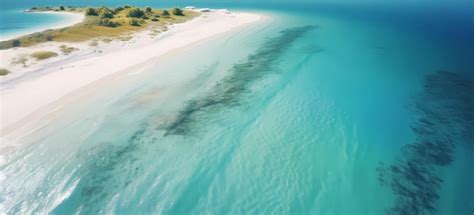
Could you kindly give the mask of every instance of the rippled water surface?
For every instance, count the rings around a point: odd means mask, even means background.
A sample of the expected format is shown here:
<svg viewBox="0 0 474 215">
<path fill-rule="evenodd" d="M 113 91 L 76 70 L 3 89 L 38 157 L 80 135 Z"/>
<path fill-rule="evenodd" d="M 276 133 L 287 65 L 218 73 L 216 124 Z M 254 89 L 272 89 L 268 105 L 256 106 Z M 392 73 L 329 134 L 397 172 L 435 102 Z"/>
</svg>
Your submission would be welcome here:
<svg viewBox="0 0 474 215">
<path fill-rule="evenodd" d="M 354 9 L 326 5 L 325 11 L 321 7 L 285 8 L 255 11 L 269 16 L 267 20 L 193 46 L 164 58 L 151 60 L 146 64 L 113 77 L 84 91 L 82 96 L 50 116 L 47 124 L 19 140 L 20 145 L 4 147 L 0 163 L 0 213 L 94 214 L 98 213 L 139 214 L 161 213 L 167 214 L 470 214 L 474 209 L 473 147 L 474 105 L 473 52 L 471 20 L 460 17 L 432 26 L 432 20 L 453 16 L 435 10 L 421 13 L 392 11 L 374 12 L 371 18 L 363 12 L 376 10 L 364 7 Z"/>
</svg>

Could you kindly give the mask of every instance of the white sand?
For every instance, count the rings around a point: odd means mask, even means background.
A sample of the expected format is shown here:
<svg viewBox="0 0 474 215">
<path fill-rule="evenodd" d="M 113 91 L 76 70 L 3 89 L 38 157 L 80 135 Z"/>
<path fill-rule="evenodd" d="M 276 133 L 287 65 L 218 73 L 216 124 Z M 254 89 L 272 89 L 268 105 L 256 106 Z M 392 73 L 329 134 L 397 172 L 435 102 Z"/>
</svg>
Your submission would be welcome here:
<svg viewBox="0 0 474 215">
<path fill-rule="evenodd" d="M 86 43 L 71 43 L 66 45 L 81 49 L 67 56 L 62 54 L 57 57 L 38 62 L 32 59 L 28 59 L 29 68 L 24 68 L 20 65 L 11 65 L 11 59 L 37 50 L 52 50 L 58 52 L 60 43 L 50 42 L 33 47 L 25 48 L 18 48 L 0 51 L 1 66 L 12 70 L 12 74 L 0 78 L 0 137 L 4 136 L 27 119 L 29 115 L 37 114 L 38 110 L 93 82 L 156 57 L 198 42 L 209 39 L 215 36 L 260 20 L 262 17 L 256 14 L 213 11 L 185 23 L 171 26 L 168 31 L 161 33 L 156 37 L 150 36 L 151 29 L 137 33 L 132 40 L 126 42 L 118 40 L 107 43 L 101 43 L 96 47 L 91 47 Z"/>
<path fill-rule="evenodd" d="M 49 25 L 42 27 L 32 29 L 15 34 L 8 34 L 8 36 L 5 36 L 1 35 L 0 37 L 0 41 L 3 41 L 13 39 L 21 36 L 43 31 L 49 29 L 58 29 L 77 24 L 83 21 L 85 17 L 84 13 L 62 12 L 57 12 L 47 11 L 45 12 L 27 12 L 30 13 L 47 13 L 56 14 L 61 16 L 62 21 L 54 26 L 49 26 Z"/>
</svg>

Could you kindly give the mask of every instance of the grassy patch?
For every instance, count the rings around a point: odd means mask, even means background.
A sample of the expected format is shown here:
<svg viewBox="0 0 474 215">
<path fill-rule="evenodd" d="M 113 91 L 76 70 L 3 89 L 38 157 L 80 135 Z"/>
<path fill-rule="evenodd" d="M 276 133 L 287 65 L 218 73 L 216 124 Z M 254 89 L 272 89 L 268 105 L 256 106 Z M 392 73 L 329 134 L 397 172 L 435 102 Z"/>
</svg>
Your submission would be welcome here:
<svg viewBox="0 0 474 215">
<path fill-rule="evenodd" d="M 59 47 L 61 51 L 64 55 L 68 55 L 74 51 L 80 50 L 77 48 L 73 47 L 69 47 L 65 45 L 62 45 Z"/>
<path fill-rule="evenodd" d="M 97 41 L 93 41 L 89 43 L 89 46 L 94 47 L 98 46 L 98 42 Z"/>
<path fill-rule="evenodd" d="M 123 36 L 119 37 L 119 40 L 122 41 L 127 42 L 125 41 L 129 41 L 134 38 L 132 37 L 134 36 L 127 35 L 128 36 Z"/>
<path fill-rule="evenodd" d="M 149 35 L 153 37 L 157 36 L 160 32 L 158 29 L 154 28 L 153 27 Z"/>
<path fill-rule="evenodd" d="M 8 69 L 0 68 L 0 76 L 4 76 L 10 73 L 10 71 L 6 70 Z"/>
<path fill-rule="evenodd" d="M 50 51 L 37 51 L 39 52 L 35 52 L 30 55 L 32 57 L 36 59 L 37 60 L 43 60 L 58 56 L 58 54 L 54 52 Z"/>
<path fill-rule="evenodd" d="M 89 40 L 100 37 L 114 37 L 132 33 L 139 30 L 152 26 L 162 27 L 172 23 L 179 23 L 184 22 L 200 15 L 200 13 L 186 10 L 181 13 L 175 14 L 175 10 L 171 9 L 171 13 L 167 10 L 161 10 L 146 8 L 142 9 L 125 5 L 124 7 L 112 8 L 101 7 L 97 8 L 79 8 L 65 7 L 62 11 L 87 13 L 85 20 L 81 23 L 65 28 L 53 30 L 48 30 L 41 32 L 32 34 L 6 41 L 0 42 L 0 49 L 6 49 L 14 47 L 26 47 L 49 41 L 68 42 L 80 42 Z M 33 12 L 61 10 L 59 7 L 39 7 L 34 9 L 29 10 Z M 164 17 L 167 19 L 159 19 L 159 17 Z"/>
<path fill-rule="evenodd" d="M 101 42 L 108 43 L 112 42 L 112 39 L 109 38 L 105 38 L 101 40 L 103 41 Z"/>
<path fill-rule="evenodd" d="M 26 63 L 28 60 L 27 55 L 25 54 L 23 54 L 19 56 L 12 59 L 12 64 L 16 65 L 21 64 L 24 66 L 22 67 L 27 67 L 26 64 Z"/>
</svg>

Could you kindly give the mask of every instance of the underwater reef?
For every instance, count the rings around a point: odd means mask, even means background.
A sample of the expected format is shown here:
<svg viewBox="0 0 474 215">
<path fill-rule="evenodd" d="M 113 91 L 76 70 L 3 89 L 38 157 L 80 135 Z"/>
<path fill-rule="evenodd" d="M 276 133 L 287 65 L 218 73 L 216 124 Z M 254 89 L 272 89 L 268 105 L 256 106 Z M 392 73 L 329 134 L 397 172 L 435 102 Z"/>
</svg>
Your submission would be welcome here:
<svg viewBox="0 0 474 215">
<path fill-rule="evenodd" d="M 386 167 L 382 166 L 378 168 L 380 184 L 390 187 L 395 197 L 395 204 L 387 210 L 387 214 L 431 214 L 436 212 L 436 202 L 440 198 L 439 194 L 443 181 L 438 172 L 439 168 L 450 166 L 455 159 L 455 147 L 460 144 L 473 144 L 474 118 L 474 81 L 468 77 L 460 74 L 444 71 L 439 71 L 426 77 L 422 93 L 416 100 L 414 104 L 415 110 L 419 117 L 411 128 L 417 137 L 412 143 L 403 146 L 400 156 L 396 162 Z"/>
</svg>

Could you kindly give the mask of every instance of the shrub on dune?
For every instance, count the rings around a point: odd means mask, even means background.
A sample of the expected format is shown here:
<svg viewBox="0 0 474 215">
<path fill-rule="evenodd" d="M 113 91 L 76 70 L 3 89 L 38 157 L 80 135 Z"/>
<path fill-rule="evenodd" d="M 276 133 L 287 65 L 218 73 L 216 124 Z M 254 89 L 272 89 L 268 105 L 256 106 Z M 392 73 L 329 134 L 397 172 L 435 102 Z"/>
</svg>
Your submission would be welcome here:
<svg viewBox="0 0 474 215">
<path fill-rule="evenodd" d="M 93 8 L 87 8 L 85 13 L 86 13 L 87 16 L 97 16 L 98 15 L 96 10 Z"/>
<path fill-rule="evenodd" d="M 115 16 L 114 15 L 111 11 L 105 11 L 101 13 L 100 14 L 100 18 L 103 19 L 111 19 Z"/>
<path fill-rule="evenodd" d="M 69 47 L 65 45 L 62 45 L 59 47 L 61 51 L 64 55 L 68 55 L 74 51 L 79 50 L 79 49 L 73 47 Z"/>
<path fill-rule="evenodd" d="M 0 76 L 4 76 L 10 73 L 7 69 L 1 68 L 0 69 Z"/>
<path fill-rule="evenodd" d="M 99 25 L 107 27 L 117 27 L 119 24 L 116 22 L 114 22 L 108 19 L 109 18 L 103 18 L 105 19 L 100 19 L 98 23 Z"/>
<path fill-rule="evenodd" d="M 140 24 L 138 20 L 136 19 L 131 19 L 129 22 L 130 25 L 133 26 L 140 26 Z"/>
<path fill-rule="evenodd" d="M 118 7 L 114 9 L 114 12 L 117 13 L 123 10 L 125 8 L 121 7 Z"/>
<path fill-rule="evenodd" d="M 106 13 L 109 13 L 113 15 L 116 13 L 114 11 L 106 7 L 103 6 L 99 8 L 96 8 L 96 12 L 99 16 Z"/>
<path fill-rule="evenodd" d="M 17 47 L 21 46 L 21 41 L 17 39 L 16 39 L 12 41 L 12 47 Z"/>
<path fill-rule="evenodd" d="M 36 59 L 37 60 L 43 60 L 58 56 L 58 54 L 54 52 L 50 51 L 39 51 L 32 53 L 30 56 Z"/>
<path fill-rule="evenodd" d="M 181 16 L 185 15 L 183 14 L 183 10 L 179 8 L 174 8 L 172 11 L 174 15 Z"/>
<path fill-rule="evenodd" d="M 93 41 L 89 43 L 89 46 L 94 47 L 98 46 L 100 44 L 96 41 Z"/>
<path fill-rule="evenodd" d="M 135 8 L 131 9 L 128 13 L 128 17 L 139 18 L 143 17 L 145 15 L 143 11 L 141 9 L 137 8 Z"/>
</svg>

